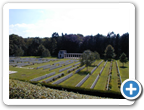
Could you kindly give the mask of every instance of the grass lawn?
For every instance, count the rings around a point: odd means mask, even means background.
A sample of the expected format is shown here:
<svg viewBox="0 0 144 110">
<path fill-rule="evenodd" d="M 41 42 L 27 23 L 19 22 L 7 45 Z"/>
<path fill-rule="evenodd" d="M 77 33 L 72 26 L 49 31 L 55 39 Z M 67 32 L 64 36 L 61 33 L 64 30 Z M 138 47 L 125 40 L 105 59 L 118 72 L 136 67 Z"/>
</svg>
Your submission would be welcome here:
<svg viewBox="0 0 144 110">
<path fill-rule="evenodd" d="M 73 76 L 61 83 L 59 84 L 62 85 L 71 86 L 75 86 L 89 73 L 86 72 L 87 68 L 84 68 L 84 69 L 77 73 L 73 75 Z"/>
<path fill-rule="evenodd" d="M 97 82 L 95 87 L 94 88 L 94 89 L 101 90 L 105 90 L 105 89 L 107 82 L 109 70 L 110 64 L 112 62 L 107 62 L 107 63 L 103 71 L 98 80 L 98 82 Z"/>
<path fill-rule="evenodd" d="M 78 62 L 74 62 L 74 63 L 64 66 L 60 67 L 61 68 L 54 69 L 50 71 L 47 69 L 43 70 L 42 68 L 40 69 L 32 69 L 18 68 L 10 66 L 9 65 L 9 70 L 12 71 L 17 71 L 17 73 L 11 74 L 8 76 L 11 78 L 23 80 L 30 80 L 37 77 L 42 76 L 49 73 L 54 72 L 56 72 L 56 74 L 59 74 L 59 70 L 65 67 L 67 67 L 77 63 Z M 37 63 L 37 66 L 42 65 L 40 64 L 38 65 Z"/>
<path fill-rule="evenodd" d="M 127 79 L 129 78 L 129 63 L 128 61 L 125 65 L 124 63 L 124 67 L 122 67 L 122 63 L 119 61 L 117 61 L 120 73 L 122 81 L 122 82 Z"/>
<path fill-rule="evenodd" d="M 60 85 L 72 86 L 76 86 L 88 73 L 87 71 L 87 67 L 86 67 L 78 73 L 73 75 L 73 76 L 61 83 Z M 93 66 L 89 66 L 88 69 L 88 71 L 91 72 L 91 71 L 95 66 L 94 67 L 95 63 L 96 65 L 102 60 L 100 60 L 95 62 L 91 65 Z M 89 78 L 88 77 L 88 79 L 89 79 Z"/>
<path fill-rule="evenodd" d="M 94 72 L 91 76 L 90 74 L 90 77 L 85 81 L 81 87 L 88 88 L 90 88 L 97 76 L 104 65 L 105 62 L 103 61 L 99 66 Z M 99 60 L 98 64 L 100 62 Z"/>
<path fill-rule="evenodd" d="M 117 72 L 116 63 L 117 62 L 113 61 L 112 68 L 112 74 L 110 83 L 112 86 L 111 90 L 120 92 L 120 89 L 118 87 L 118 78 L 120 78 L 116 75 L 119 74 Z"/>
</svg>

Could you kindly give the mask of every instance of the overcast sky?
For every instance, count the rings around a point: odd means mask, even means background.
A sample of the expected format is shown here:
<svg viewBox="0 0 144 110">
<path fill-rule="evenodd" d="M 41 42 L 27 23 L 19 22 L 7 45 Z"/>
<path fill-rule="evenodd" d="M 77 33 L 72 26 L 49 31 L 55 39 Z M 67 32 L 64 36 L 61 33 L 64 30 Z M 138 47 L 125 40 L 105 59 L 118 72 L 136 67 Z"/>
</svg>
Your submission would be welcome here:
<svg viewBox="0 0 144 110">
<path fill-rule="evenodd" d="M 120 34 L 121 35 L 127 32 L 129 32 L 129 14 L 128 10 L 119 9 L 107 8 L 56 8 L 50 8 L 48 9 L 10 9 L 9 12 L 9 34 L 16 34 L 23 37 L 51 37 L 51 36 L 53 32 L 58 32 L 60 36 L 62 32 L 63 33 L 65 34 L 65 33 L 69 34 L 73 33 L 74 34 L 83 34 L 84 36 L 89 35 L 96 35 L 97 33 L 105 35 L 109 32 L 113 32 L 112 31 L 116 34 Z"/>
</svg>

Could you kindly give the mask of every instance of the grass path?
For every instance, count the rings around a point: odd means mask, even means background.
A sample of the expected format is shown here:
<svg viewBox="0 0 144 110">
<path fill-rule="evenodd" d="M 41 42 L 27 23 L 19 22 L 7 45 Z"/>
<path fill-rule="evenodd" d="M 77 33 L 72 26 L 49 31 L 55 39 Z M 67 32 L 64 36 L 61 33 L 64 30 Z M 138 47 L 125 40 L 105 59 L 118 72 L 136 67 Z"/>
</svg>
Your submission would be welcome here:
<svg viewBox="0 0 144 110">
<path fill-rule="evenodd" d="M 59 84 L 62 85 L 71 86 L 75 86 L 88 74 L 87 69 L 87 67 L 86 67 L 78 73 L 74 74 L 73 76 L 61 83 Z M 90 72 L 95 66 L 93 65 L 96 64 L 96 65 L 102 60 L 98 61 L 97 61 L 92 64 L 92 66 L 88 67 L 88 71 Z"/>
<path fill-rule="evenodd" d="M 90 77 L 85 81 L 81 87 L 88 88 L 90 88 L 97 76 L 104 65 L 105 62 L 103 61 L 99 66 L 94 72 L 91 76 L 90 74 Z"/>
<path fill-rule="evenodd" d="M 37 77 L 42 76 L 49 73 L 54 72 L 56 72 L 56 74 L 59 74 L 59 70 L 66 67 L 76 64 L 78 62 L 74 62 L 74 63 L 64 66 L 60 67 L 61 68 L 54 69 L 50 71 L 46 69 L 47 70 L 39 69 L 30 69 L 20 68 L 16 68 L 11 66 L 9 67 L 10 69 L 9 70 L 13 71 L 17 71 L 17 73 L 11 74 L 9 75 L 10 77 L 11 78 L 23 80 L 30 80 Z"/>
<path fill-rule="evenodd" d="M 98 80 L 98 82 L 97 82 L 95 87 L 94 88 L 94 89 L 101 90 L 105 90 L 105 89 L 107 82 L 108 75 L 109 71 L 110 63 L 112 62 L 107 62 L 107 63 L 101 75 Z"/>
<path fill-rule="evenodd" d="M 125 65 L 124 63 L 124 68 L 122 67 L 122 63 L 119 61 L 117 61 L 120 73 L 122 81 L 122 82 L 127 79 L 129 78 L 129 63 L 128 61 Z"/>
<path fill-rule="evenodd" d="M 112 71 L 111 82 L 110 83 L 112 86 L 111 90 L 120 92 L 120 89 L 118 87 L 118 78 L 120 77 L 117 76 L 118 72 L 117 74 L 116 62 L 114 60 L 112 66 Z"/>
</svg>

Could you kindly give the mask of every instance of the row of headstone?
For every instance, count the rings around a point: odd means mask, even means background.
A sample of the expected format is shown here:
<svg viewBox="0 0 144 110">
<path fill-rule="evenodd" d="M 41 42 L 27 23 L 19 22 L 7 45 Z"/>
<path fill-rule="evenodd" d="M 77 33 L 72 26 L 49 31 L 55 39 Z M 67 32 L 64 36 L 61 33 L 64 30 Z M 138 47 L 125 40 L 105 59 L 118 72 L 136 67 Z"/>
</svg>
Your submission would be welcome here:
<svg viewBox="0 0 144 110">
<path fill-rule="evenodd" d="M 67 71 L 68 74 L 70 72 L 73 71 L 79 67 L 80 66 L 77 66 L 72 68 L 68 70 Z"/>
<path fill-rule="evenodd" d="M 90 75 L 89 74 L 85 76 L 75 87 L 79 87 L 88 79 Z"/>
<path fill-rule="evenodd" d="M 63 74 L 64 76 L 64 73 L 60 73 L 60 74 L 54 76 L 45 80 L 45 82 L 49 82 L 52 81 L 57 78 L 62 76 Z"/>
<path fill-rule="evenodd" d="M 94 72 L 103 61 L 103 59 L 91 72 L 91 74 Z"/>
<path fill-rule="evenodd" d="M 79 69 L 75 71 L 77 72 L 74 73 L 77 73 L 86 67 L 84 66 Z"/>
<path fill-rule="evenodd" d="M 32 64 L 26 63 L 11 63 L 8 65 L 15 66 L 22 67 L 23 66 L 30 65 Z"/>
<path fill-rule="evenodd" d="M 97 76 L 95 80 L 90 88 L 93 89 L 95 86 L 99 78 L 99 77 L 101 74 L 107 62 L 108 61 L 106 61 L 100 72 Z"/>
<path fill-rule="evenodd" d="M 74 74 L 72 73 L 69 74 L 62 78 L 51 84 L 60 84 L 61 83 L 72 76 Z"/>
<path fill-rule="evenodd" d="M 10 57 L 9 60 L 9 62 L 13 62 L 18 63 L 19 62 L 24 63 L 22 62 L 34 63 L 32 64 L 37 63 L 43 63 L 51 61 L 57 61 L 59 59 L 53 59 L 39 58 L 24 58 L 14 57 Z"/>
<path fill-rule="evenodd" d="M 74 62 L 75 61 L 72 61 L 64 64 L 65 66 L 70 64 Z"/>
<path fill-rule="evenodd" d="M 95 86 L 99 78 L 99 74 L 98 74 L 95 80 L 91 86 L 90 88 L 93 89 Z"/>
<path fill-rule="evenodd" d="M 80 63 L 80 62 L 73 65 L 74 66 L 81 64 Z"/>
<path fill-rule="evenodd" d="M 50 67 L 49 71 L 50 70 L 51 70 L 62 67 L 62 65 L 58 65 L 60 66 L 54 66 Z"/>
<path fill-rule="evenodd" d="M 67 69 L 72 68 L 72 66 L 69 66 L 65 68 L 59 70 L 59 72 L 61 72 Z"/>
<path fill-rule="evenodd" d="M 50 68 L 56 67 L 56 65 L 51 65 L 44 67 L 43 70 Z"/>
<path fill-rule="evenodd" d="M 101 75 L 101 73 L 102 73 L 104 68 L 105 68 L 107 61 L 106 61 L 99 74 Z"/>
<path fill-rule="evenodd" d="M 55 74 L 55 72 L 54 72 L 47 74 L 33 79 L 29 81 L 39 81 L 46 78 L 51 76 Z"/>
<path fill-rule="evenodd" d="M 45 65 L 37 67 L 37 69 L 44 68 L 50 66 L 50 64 L 46 65 Z"/>
<path fill-rule="evenodd" d="M 121 84 L 122 84 L 122 82 L 119 69 L 117 62 L 116 60 L 116 62 L 117 72 L 118 72 Z"/>
</svg>

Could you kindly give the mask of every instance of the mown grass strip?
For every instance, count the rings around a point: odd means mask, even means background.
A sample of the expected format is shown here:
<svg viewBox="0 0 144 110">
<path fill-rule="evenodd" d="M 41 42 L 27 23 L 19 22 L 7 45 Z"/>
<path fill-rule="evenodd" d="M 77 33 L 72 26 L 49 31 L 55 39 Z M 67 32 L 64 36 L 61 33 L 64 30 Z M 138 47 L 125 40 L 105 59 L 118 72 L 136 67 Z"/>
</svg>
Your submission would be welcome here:
<svg viewBox="0 0 144 110">
<path fill-rule="evenodd" d="M 113 62 L 112 69 L 111 82 L 110 81 L 111 86 L 111 90 L 120 92 L 120 89 L 118 87 L 118 79 L 119 79 L 116 66 L 116 62 L 114 60 Z"/>
<path fill-rule="evenodd" d="M 117 61 L 120 73 L 122 81 L 122 82 L 127 79 L 129 78 L 129 63 L 128 61 L 125 65 L 124 63 L 124 67 L 123 67 L 121 62 L 119 60 Z"/>
<path fill-rule="evenodd" d="M 105 90 L 107 82 L 108 75 L 109 71 L 110 63 L 112 62 L 107 62 L 107 63 L 101 75 L 100 76 L 98 81 L 95 87 L 94 88 L 94 89 L 101 90 Z"/>
<path fill-rule="evenodd" d="M 69 66 L 70 66 L 77 63 L 78 62 L 75 62 L 71 64 L 66 66 L 63 66 L 60 68 L 55 69 L 50 71 L 46 70 L 41 69 L 43 68 L 39 69 L 32 69 L 18 68 L 10 66 L 9 68 L 11 68 L 8 70 L 13 71 L 17 71 L 17 73 L 12 74 L 8 75 L 11 77 L 9 78 L 24 80 L 30 80 L 43 75 L 48 74 L 52 72 L 56 72 L 57 75 L 59 73 L 59 69 Z"/>
<path fill-rule="evenodd" d="M 90 88 L 97 76 L 104 65 L 105 62 L 102 62 L 99 66 L 94 72 L 91 76 L 90 74 L 90 76 L 84 83 L 81 87 L 88 88 Z"/>
</svg>

